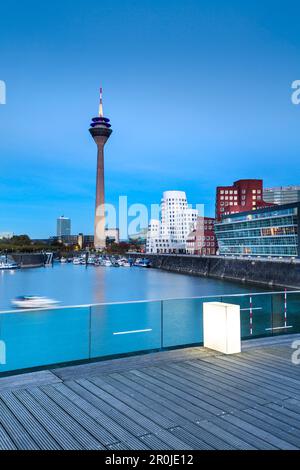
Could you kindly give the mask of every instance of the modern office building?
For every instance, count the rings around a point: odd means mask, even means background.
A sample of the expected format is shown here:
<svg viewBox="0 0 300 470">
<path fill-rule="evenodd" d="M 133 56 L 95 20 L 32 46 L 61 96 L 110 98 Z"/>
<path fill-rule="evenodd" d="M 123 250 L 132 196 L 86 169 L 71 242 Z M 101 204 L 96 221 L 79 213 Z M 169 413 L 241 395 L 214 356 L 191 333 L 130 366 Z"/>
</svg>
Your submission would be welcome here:
<svg viewBox="0 0 300 470">
<path fill-rule="evenodd" d="M 194 255 L 216 255 L 218 250 L 217 242 L 215 233 L 214 228 L 215 219 L 208 217 L 202 217 L 198 216 L 197 221 L 196 228 L 189 233 L 186 243 L 186 253 Z"/>
<path fill-rule="evenodd" d="M 251 210 L 255 210 L 262 207 L 273 205 L 263 201 L 263 181 L 259 179 L 245 179 L 234 182 L 232 186 L 219 186 L 216 190 L 216 220 L 220 221 L 223 216 Z"/>
<path fill-rule="evenodd" d="M 67 236 L 71 235 L 71 219 L 63 216 L 62 216 L 57 219 L 57 237 Z"/>
<path fill-rule="evenodd" d="M 300 211 L 300 202 L 296 203 L 278 206 L 267 207 L 253 211 L 249 211 L 237 214 L 225 215 L 220 222 L 216 222 L 215 227 L 215 231 L 218 243 L 220 255 L 256 256 L 267 257 L 299 257 L 299 233 Z"/>
<path fill-rule="evenodd" d="M 146 246 L 146 252 L 151 253 L 184 253 L 186 250 L 186 239 L 197 223 L 198 210 L 189 208 L 185 192 L 181 191 L 167 191 L 163 193 L 163 197 L 161 201 L 161 221 L 151 220 L 149 225 Z"/>
<path fill-rule="evenodd" d="M 284 186 L 264 189 L 263 194 L 263 198 L 266 202 L 280 205 L 298 202 L 300 202 L 300 185 L 296 186 Z"/>
<path fill-rule="evenodd" d="M 100 88 L 100 101 L 98 117 L 93 118 L 89 131 L 91 134 L 97 146 L 97 164 L 96 187 L 96 200 L 95 207 L 94 230 L 94 245 L 96 249 L 104 249 L 106 245 L 105 222 L 105 204 L 104 181 L 104 147 L 112 132 L 110 121 L 109 119 L 104 117 L 103 113 L 102 94 L 102 88 Z"/>
</svg>

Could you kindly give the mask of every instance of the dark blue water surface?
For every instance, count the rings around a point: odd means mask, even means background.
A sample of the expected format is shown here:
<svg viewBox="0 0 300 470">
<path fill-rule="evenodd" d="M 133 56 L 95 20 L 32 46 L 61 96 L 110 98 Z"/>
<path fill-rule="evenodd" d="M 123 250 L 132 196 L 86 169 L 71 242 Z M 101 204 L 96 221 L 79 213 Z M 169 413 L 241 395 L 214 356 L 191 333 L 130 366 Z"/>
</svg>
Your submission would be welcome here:
<svg viewBox="0 0 300 470">
<path fill-rule="evenodd" d="M 0 271 L 0 310 L 10 308 L 10 300 L 20 295 L 40 295 L 50 297 L 60 301 L 62 305 L 76 305 L 105 302 L 154 299 L 182 298 L 188 297 L 253 292 L 258 292 L 264 290 L 256 286 L 222 280 L 171 273 L 160 270 L 134 267 L 130 268 L 98 267 L 67 264 L 54 264 L 54 267 L 26 269 L 11 271 Z"/>
</svg>

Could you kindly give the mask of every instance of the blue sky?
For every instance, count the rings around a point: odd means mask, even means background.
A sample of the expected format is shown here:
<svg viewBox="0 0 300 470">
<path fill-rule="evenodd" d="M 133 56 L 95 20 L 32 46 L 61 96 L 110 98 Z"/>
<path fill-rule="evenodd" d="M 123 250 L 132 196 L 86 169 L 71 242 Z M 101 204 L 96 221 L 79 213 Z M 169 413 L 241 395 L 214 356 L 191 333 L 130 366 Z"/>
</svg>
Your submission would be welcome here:
<svg viewBox="0 0 300 470">
<path fill-rule="evenodd" d="M 157 203 L 165 189 L 185 190 L 190 203 L 204 203 L 207 216 L 214 213 L 215 186 L 229 183 L 240 178 L 263 178 L 266 186 L 292 184 L 300 184 L 299 159 L 300 106 L 291 105 L 291 82 L 300 78 L 300 62 L 299 1 L 213 0 L 112 0 L 108 2 L 56 0 L 49 2 L 24 0 L 16 6 L 10 2 L 2 2 L 0 14 L 0 80 L 5 80 L 7 87 L 7 104 L 0 107 L 0 231 L 27 233 L 33 237 L 46 237 L 55 233 L 56 217 L 63 214 L 72 218 L 74 232 L 92 233 L 95 183 L 96 147 L 88 132 L 91 117 L 97 114 L 99 85 L 104 87 L 104 112 L 111 120 L 114 131 L 106 148 L 106 201 L 115 204 L 120 195 L 128 195 L 129 203 Z"/>
</svg>

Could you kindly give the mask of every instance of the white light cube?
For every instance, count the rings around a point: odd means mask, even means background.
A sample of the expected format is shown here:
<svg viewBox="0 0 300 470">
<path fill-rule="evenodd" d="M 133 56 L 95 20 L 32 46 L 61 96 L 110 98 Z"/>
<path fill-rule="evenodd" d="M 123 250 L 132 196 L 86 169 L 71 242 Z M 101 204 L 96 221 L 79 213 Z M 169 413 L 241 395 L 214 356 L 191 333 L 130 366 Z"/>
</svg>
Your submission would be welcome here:
<svg viewBox="0 0 300 470">
<path fill-rule="evenodd" d="M 219 302 L 205 302 L 203 305 L 203 323 L 204 347 L 218 351 L 227 354 L 241 353 L 241 337 L 240 314 L 240 306 L 238 305 Z"/>
</svg>

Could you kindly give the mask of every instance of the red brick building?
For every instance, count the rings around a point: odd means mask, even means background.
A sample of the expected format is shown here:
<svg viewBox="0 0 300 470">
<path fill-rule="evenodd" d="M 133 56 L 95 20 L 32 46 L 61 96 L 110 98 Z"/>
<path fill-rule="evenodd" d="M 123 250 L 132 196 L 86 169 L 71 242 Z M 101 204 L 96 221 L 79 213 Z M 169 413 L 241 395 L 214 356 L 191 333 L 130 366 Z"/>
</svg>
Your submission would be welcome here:
<svg viewBox="0 0 300 470">
<path fill-rule="evenodd" d="M 186 243 L 186 249 L 187 253 L 191 254 L 200 255 L 216 255 L 218 247 L 217 246 L 217 242 L 214 230 L 214 225 L 215 219 L 207 217 L 198 217 L 197 222 L 196 228 L 189 234 Z"/>
<path fill-rule="evenodd" d="M 263 181 L 259 179 L 246 179 L 237 181 L 231 186 L 218 186 L 216 190 L 216 220 L 219 221 L 223 215 L 227 215 L 236 213 L 243 212 L 274 205 L 263 201 Z"/>
</svg>

